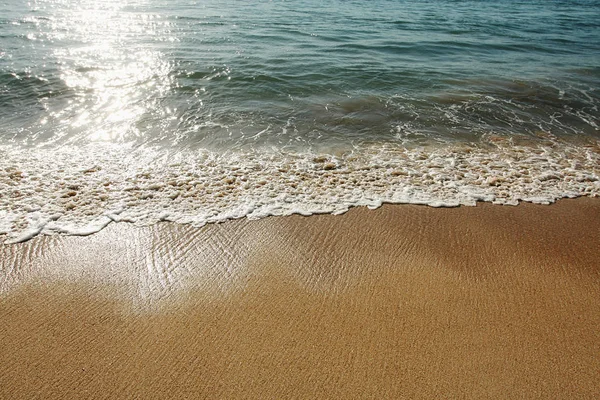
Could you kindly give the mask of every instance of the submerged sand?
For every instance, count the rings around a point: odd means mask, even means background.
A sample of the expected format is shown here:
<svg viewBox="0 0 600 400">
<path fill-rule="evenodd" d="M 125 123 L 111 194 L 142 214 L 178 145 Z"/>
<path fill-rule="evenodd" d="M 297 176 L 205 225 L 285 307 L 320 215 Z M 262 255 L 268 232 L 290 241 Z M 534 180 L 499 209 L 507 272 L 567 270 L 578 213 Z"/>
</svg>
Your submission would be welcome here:
<svg viewBox="0 0 600 400">
<path fill-rule="evenodd" d="M 409 205 L 385 206 L 376 210 L 357 208 L 342 216 L 274 217 L 256 221 L 240 220 L 200 228 L 164 223 L 141 229 L 121 222 L 89 237 L 37 237 L 27 243 L 0 246 L 0 398 L 554 398 L 600 399 L 600 199 L 581 198 L 544 206 L 524 204 L 512 208 L 487 204 L 449 209 Z"/>
</svg>

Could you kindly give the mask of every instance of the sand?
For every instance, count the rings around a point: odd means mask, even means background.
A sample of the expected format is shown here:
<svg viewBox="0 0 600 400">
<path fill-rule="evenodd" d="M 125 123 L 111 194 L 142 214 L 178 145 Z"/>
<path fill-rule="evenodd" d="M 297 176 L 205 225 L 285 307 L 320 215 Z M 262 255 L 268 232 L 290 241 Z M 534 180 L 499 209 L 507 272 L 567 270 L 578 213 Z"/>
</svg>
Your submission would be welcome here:
<svg viewBox="0 0 600 400">
<path fill-rule="evenodd" d="M 342 216 L 274 217 L 256 221 L 240 220 L 199 228 L 165 223 L 143 228 L 119 222 L 90 237 L 37 237 L 27 243 L 0 246 L 0 399 L 147 398 L 570 398 L 587 399 L 600 398 L 600 199 L 580 198 L 545 206 L 524 204 L 514 207 L 487 205 L 446 209 L 409 205 L 387 205 L 374 211 L 359 207 Z"/>
</svg>

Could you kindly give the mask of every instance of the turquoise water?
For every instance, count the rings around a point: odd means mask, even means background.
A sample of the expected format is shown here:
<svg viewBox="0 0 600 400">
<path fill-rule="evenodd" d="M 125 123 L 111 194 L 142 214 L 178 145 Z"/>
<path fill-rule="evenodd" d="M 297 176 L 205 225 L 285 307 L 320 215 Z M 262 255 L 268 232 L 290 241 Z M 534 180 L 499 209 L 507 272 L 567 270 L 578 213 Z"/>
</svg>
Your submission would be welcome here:
<svg viewBox="0 0 600 400">
<path fill-rule="evenodd" d="M 551 202 L 562 196 L 597 195 L 600 128 L 600 4 L 596 1 L 362 1 L 190 1 L 6 1 L 0 4 L 0 147 L 3 157 L 0 176 L 0 233 L 26 238 L 38 233 L 89 233 L 112 221 L 125 220 L 143 224 L 164 220 L 201 224 L 234 217 L 344 211 L 355 204 L 376 207 L 383 202 L 407 202 L 440 205 L 472 204 L 482 200 L 514 205 L 519 201 Z"/>
</svg>

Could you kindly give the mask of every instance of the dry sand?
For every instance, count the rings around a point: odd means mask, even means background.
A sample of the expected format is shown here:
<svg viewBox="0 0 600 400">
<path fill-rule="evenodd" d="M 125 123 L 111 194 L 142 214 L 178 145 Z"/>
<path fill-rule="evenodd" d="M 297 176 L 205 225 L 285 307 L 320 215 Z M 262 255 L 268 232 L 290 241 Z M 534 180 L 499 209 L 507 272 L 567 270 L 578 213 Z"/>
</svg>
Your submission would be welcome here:
<svg viewBox="0 0 600 400">
<path fill-rule="evenodd" d="M 600 399 L 600 200 L 585 198 L 544 206 L 523 204 L 515 208 L 489 205 L 444 209 L 405 205 L 385 206 L 378 210 L 354 209 L 343 216 L 277 217 L 254 221 L 240 220 L 198 229 L 166 223 L 146 228 L 117 223 L 90 237 L 38 237 L 24 244 L 0 246 L 0 398 L 143 398 L 565 398 Z"/>
</svg>

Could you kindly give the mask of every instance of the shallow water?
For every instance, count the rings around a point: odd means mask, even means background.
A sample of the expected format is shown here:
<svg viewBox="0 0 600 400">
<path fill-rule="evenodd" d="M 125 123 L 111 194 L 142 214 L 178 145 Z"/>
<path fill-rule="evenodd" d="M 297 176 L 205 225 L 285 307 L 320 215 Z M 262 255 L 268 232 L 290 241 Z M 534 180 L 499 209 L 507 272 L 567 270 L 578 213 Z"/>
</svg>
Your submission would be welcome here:
<svg viewBox="0 0 600 400">
<path fill-rule="evenodd" d="M 41 232 L 88 233 L 116 219 L 145 224 L 164 219 L 200 224 L 235 217 L 294 213 L 341 212 L 354 205 L 376 206 L 384 202 L 406 202 L 445 205 L 470 204 L 482 200 L 514 205 L 519 201 L 551 202 L 560 197 L 599 194 L 600 90 L 600 7 L 596 1 L 361 1 L 265 1 L 249 3 L 238 1 L 131 1 L 33 1 L 26 4 L 11 0 L 0 6 L 0 231 L 19 241 Z"/>
</svg>

